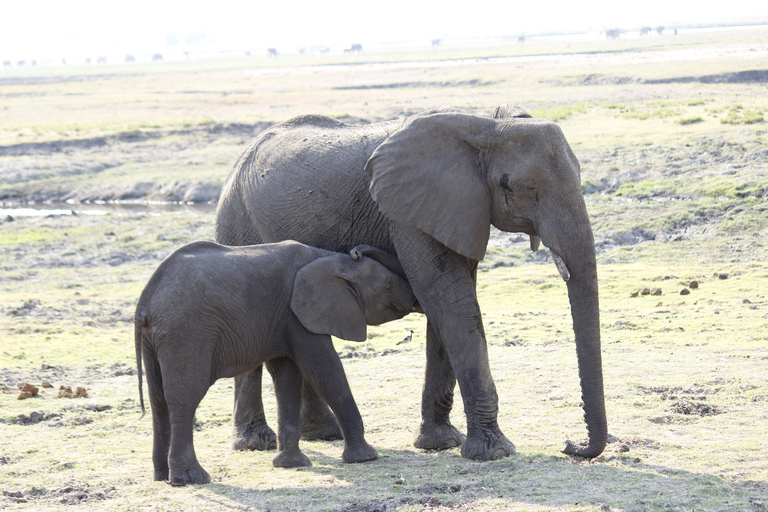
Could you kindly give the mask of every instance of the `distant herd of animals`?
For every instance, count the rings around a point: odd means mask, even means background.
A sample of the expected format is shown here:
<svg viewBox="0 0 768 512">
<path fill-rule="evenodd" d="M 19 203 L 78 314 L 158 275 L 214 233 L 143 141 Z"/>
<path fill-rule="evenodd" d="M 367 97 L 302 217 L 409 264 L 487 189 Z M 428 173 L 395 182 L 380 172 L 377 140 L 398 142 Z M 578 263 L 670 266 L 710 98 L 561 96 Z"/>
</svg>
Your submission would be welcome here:
<svg viewBox="0 0 768 512">
<path fill-rule="evenodd" d="M 21 68 L 28 66 L 37 66 L 37 60 L 26 60 L 23 59 L 14 61 L 5 59 L 2 63 L 3 68 L 10 68 L 14 66 Z M 94 59 L 90 57 L 86 57 L 82 62 L 85 64 L 106 64 L 109 60 L 107 56 L 99 56 Z M 362 44 L 356 43 L 351 45 L 343 50 L 343 54 L 360 54 L 363 49 Z M 123 58 L 118 60 L 128 63 L 137 61 L 136 55 L 132 54 L 126 54 Z M 267 57 L 277 57 L 279 54 L 277 48 L 271 47 L 266 50 Z M 323 46 L 312 50 L 313 52 L 324 54 L 330 53 L 331 48 Z M 163 60 L 163 54 L 159 53 L 155 53 L 151 55 L 150 60 L 155 62 Z M 298 53 L 303 54 L 311 53 L 307 48 L 301 48 Z M 67 59 L 60 59 L 60 65 L 68 65 Z M 252 51 L 248 50 L 244 52 L 246 56 L 252 56 Z M 185 58 L 189 58 L 191 52 L 184 51 Z M 437 45 L 433 41 L 433 46 Z"/>
<path fill-rule="evenodd" d="M 608 29 L 601 33 L 608 39 L 617 39 L 626 35 L 628 31 L 621 29 Z M 648 36 L 655 32 L 659 35 L 664 35 L 665 27 L 661 26 L 653 28 L 645 26 L 639 30 L 639 36 Z M 360 43 L 350 44 L 350 47 L 343 49 L 343 54 L 358 54 L 362 52 L 363 48 Z M 37 66 L 37 60 L 17 60 L 15 63 L 16 67 L 24 67 L 28 65 Z M 279 53 L 277 48 L 271 47 L 266 50 L 267 57 L 278 57 Z M 126 54 L 123 60 L 125 62 L 136 62 L 136 56 L 132 54 Z M 164 56 L 160 53 L 154 53 L 151 57 L 151 61 L 162 61 Z M 106 56 L 100 56 L 95 59 L 96 64 L 106 64 L 108 60 Z M 330 48 L 325 46 L 316 49 L 316 53 L 326 54 L 330 52 Z M 10 60 L 6 60 L 2 62 L 3 68 L 13 68 L 14 62 Z M 442 39 L 433 39 L 430 46 L 439 47 L 442 43 Z M 523 35 L 516 38 L 519 43 L 525 43 L 527 37 Z M 305 47 L 299 50 L 299 54 L 305 54 L 310 52 Z M 93 58 L 85 58 L 84 63 L 91 64 L 94 62 Z M 61 65 L 67 65 L 66 59 L 61 59 Z M 252 52 L 248 49 L 244 55 L 251 56 Z M 183 52 L 186 57 L 189 58 L 190 52 Z M 674 28 L 673 32 L 676 36 L 679 30 Z"/>
</svg>

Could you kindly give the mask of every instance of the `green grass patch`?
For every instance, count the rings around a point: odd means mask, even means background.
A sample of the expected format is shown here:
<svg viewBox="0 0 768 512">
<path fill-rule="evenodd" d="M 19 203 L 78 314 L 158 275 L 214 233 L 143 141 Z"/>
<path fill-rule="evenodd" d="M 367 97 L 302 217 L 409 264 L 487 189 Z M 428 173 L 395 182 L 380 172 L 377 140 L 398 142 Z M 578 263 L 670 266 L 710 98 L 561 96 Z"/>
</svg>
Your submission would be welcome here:
<svg viewBox="0 0 768 512">
<path fill-rule="evenodd" d="M 690 117 L 685 117 L 675 120 L 676 123 L 683 125 L 688 125 L 702 122 L 704 121 L 702 117 L 700 116 L 688 116 Z"/>
<path fill-rule="evenodd" d="M 607 103 L 599 105 L 601 108 L 619 110 L 623 110 L 627 108 L 628 107 L 624 104 L 618 103 Z"/>
<path fill-rule="evenodd" d="M 578 103 L 578 104 L 547 109 L 533 110 L 529 113 L 534 117 L 537 117 L 547 119 L 551 121 L 558 121 L 566 119 L 576 113 L 584 113 L 588 111 L 589 105 L 582 103 Z"/>
<path fill-rule="evenodd" d="M 764 115 L 760 110 L 756 109 L 744 108 L 740 106 L 735 106 L 730 108 L 726 115 L 719 120 L 723 124 L 752 124 L 764 122 Z"/>
<path fill-rule="evenodd" d="M 768 187 L 768 179 L 764 179 L 757 181 L 745 181 L 728 176 L 717 176 L 705 178 L 692 187 L 693 192 L 701 195 L 713 197 L 740 198 L 754 197 L 764 195 Z"/>
</svg>

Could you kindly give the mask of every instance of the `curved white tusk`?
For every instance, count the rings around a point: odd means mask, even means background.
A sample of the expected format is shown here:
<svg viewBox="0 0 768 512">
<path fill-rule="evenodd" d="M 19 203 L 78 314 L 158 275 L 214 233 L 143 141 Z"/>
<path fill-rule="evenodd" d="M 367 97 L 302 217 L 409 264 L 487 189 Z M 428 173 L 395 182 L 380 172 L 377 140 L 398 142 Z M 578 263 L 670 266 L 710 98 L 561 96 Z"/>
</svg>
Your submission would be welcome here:
<svg viewBox="0 0 768 512">
<path fill-rule="evenodd" d="M 530 235 L 530 247 L 533 252 L 534 252 L 538 251 L 540 244 L 541 240 L 539 236 L 537 235 Z"/>
<path fill-rule="evenodd" d="M 563 280 L 567 282 L 570 278 L 570 273 L 564 261 L 558 254 L 553 251 L 550 251 L 555 264 Z"/>
</svg>

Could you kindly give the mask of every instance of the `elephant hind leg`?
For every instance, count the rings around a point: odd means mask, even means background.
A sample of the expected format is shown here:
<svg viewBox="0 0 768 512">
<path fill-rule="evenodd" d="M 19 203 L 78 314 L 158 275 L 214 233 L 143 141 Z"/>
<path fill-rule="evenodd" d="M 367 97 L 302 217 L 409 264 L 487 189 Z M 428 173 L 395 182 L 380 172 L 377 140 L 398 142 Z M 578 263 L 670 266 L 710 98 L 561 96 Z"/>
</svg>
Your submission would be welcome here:
<svg viewBox="0 0 768 512">
<path fill-rule="evenodd" d="M 167 406 L 163 397 L 156 399 L 150 396 L 150 401 L 152 409 L 153 437 L 153 455 L 154 477 L 154 481 L 167 481 L 169 477 L 168 457 L 170 445 L 171 433 L 170 420 Z"/>
<path fill-rule="evenodd" d="M 171 412 L 171 445 L 168 459 L 170 470 L 169 481 L 172 486 L 181 486 L 189 484 L 202 484 L 211 483 L 210 475 L 202 468 L 197 459 L 194 448 L 193 439 L 194 412 L 197 404 L 193 407 L 186 406 L 182 407 L 178 406 L 170 408 Z"/>
<path fill-rule="evenodd" d="M 451 424 L 449 415 L 452 409 L 454 392 L 456 381 L 451 363 L 447 353 L 440 343 L 432 325 L 428 320 L 427 327 L 427 350 L 425 380 L 422 396 L 422 422 L 413 442 L 415 447 L 426 450 L 443 450 L 461 446 L 467 437 Z"/>
<path fill-rule="evenodd" d="M 190 484 L 201 484 L 210 483 L 210 476 L 200 465 L 196 456 L 193 441 L 193 432 L 195 412 L 200 402 L 205 395 L 209 386 L 207 382 L 185 382 L 186 388 L 177 391 L 179 396 L 169 399 L 168 407 L 170 420 L 170 448 L 168 454 L 168 464 L 170 469 L 169 480 L 172 486 L 180 486 Z"/>
<path fill-rule="evenodd" d="M 169 411 L 165 398 L 160 366 L 157 360 L 145 351 L 143 357 L 152 415 L 153 435 L 153 451 L 154 481 L 166 481 L 169 477 L 168 455 L 170 446 L 171 434 Z"/>
<path fill-rule="evenodd" d="M 196 409 L 210 387 L 210 382 L 207 377 L 211 374 L 211 355 L 202 351 L 192 363 L 184 355 L 183 348 L 186 344 L 172 336 L 165 340 L 166 350 L 160 354 L 160 365 L 162 369 L 162 385 L 167 417 L 170 435 L 167 453 L 168 480 L 173 486 L 210 483 L 210 476 L 200 465 L 196 456 L 193 441 L 193 429 Z"/>
<path fill-rule="evenodd" d="M 286 357 L 278 357 L 267 362 L 267 367 L 273 379 L 277 399 L 278 419 L 278 433 L 277 454 L 273 460 L 273 466 L 278 467 L 288 467 L 311 466 L 310 460 L 299 450 L 300 424 L 300 413 L 301 391 L 303 379 L 299 370 L 294 361 Z"/>
</svg>

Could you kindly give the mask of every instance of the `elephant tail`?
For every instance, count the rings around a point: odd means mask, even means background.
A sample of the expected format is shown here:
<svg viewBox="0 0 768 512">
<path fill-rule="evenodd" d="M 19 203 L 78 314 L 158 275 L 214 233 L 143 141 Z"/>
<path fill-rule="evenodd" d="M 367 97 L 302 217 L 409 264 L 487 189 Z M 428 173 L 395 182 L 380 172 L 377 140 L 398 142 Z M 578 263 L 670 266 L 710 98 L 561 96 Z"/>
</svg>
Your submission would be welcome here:
<svg viewBox="0 0 768 512">
<path fill-rule="evenodd" d="M 143 343 L 144 328 L 148 325 L 149 317 L 146 309 L 138 308 L 134 319 L 135 335 L 135 347 L 138 378 L 138 386 L 140 398 L 140 404 L 143 417 L 146 413 L 143 395 L 142 347 Z"/>
</svg>

